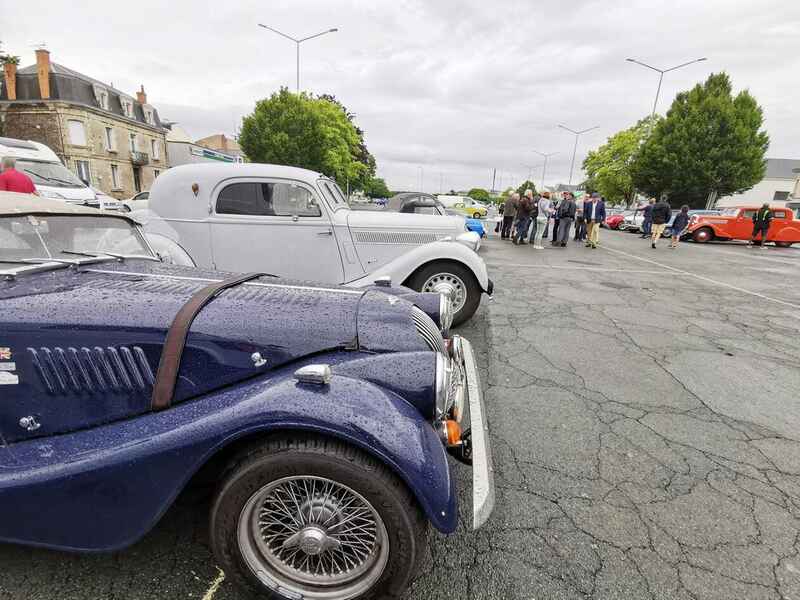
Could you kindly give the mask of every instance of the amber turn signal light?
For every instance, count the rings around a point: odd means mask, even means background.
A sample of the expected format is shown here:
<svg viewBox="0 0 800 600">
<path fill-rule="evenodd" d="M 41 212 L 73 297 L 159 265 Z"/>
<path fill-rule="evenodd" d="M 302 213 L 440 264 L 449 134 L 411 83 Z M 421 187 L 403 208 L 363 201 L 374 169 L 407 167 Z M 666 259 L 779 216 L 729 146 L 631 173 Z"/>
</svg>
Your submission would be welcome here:
<svg viewBox="0 0 800 600">
<path fill-rule="evenodd" d="M 447 439 L 448 445 L 453 446 L 459 444 L 461 440 L 462 431 L 460 426 L 457 421 L 451 420 L 445 420 L 444 423 Z"/>
</svg>

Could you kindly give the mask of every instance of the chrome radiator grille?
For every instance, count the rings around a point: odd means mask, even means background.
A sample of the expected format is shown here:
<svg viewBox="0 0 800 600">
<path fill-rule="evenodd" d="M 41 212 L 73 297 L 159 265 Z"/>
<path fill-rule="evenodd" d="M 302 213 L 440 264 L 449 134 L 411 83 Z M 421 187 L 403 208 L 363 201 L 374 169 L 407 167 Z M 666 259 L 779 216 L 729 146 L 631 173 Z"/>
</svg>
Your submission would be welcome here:
<svg viewBox="0 0 800 600">
<path fill-rule="evenodd" d="M 425 341 L 431 350 L 446 354 L 443 338 L 438 328 L 433 320 L 423 311 L 417 307 L 413 305 L 411 315 L 418 332 Z"/>
</svg>

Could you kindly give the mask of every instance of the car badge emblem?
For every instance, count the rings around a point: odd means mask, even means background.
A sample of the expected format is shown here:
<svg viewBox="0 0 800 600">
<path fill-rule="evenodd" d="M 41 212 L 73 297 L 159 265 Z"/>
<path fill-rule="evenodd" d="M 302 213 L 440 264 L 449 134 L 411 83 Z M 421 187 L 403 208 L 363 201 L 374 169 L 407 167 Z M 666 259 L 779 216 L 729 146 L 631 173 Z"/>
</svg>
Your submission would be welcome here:
<svg viewBox="0 0 800 600">
<path fill-rule="evenodd" d="M 11 360 L 12 356 L 12 353 L 10 348 L 6 347 L 0 347 L 0 360 Z"/>
<path fill-rule="evenodd" d="M 255 352 L 251 355 L 251 359 L 255 367 L 259 367 L 264 366 L 267 362 L 267 360 L 263 358 L 260 352 Z"/>
</svg>

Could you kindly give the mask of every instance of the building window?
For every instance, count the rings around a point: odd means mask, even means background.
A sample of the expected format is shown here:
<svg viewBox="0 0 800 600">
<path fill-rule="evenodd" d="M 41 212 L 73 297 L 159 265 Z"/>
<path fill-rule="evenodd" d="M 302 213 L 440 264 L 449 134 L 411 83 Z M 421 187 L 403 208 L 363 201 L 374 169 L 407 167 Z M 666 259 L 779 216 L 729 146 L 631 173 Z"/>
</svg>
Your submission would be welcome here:
<svg viewBox="0 0 800 600">
<path fill-rule="evenodd" d="M 134 133 L 130 133 L 129 136 L 129 144 L 130 150 L 131 152 L 135 152 L 137 151 L 136 146 L 136 134 Z"/>
<path fill-rule="evenodd" d="M 116 144 L 116 139 L 114 133 L 113 127 L 105 127 L 105 146 L 107 151 L 112 152 L 116 152 L 117 149 Z"/>
<path fill-rule="evenodd" d="M 83 122 L 78 120 L 68 120 L 68 128 L 70 143 L 76 146 L 86 146 L 87 142 L 85 128 Z"/>
<path fill-rule="evenodd" d="M 90 169 L 89 162 L 82 160 L 75 160 L 77 175 L 85 184 L 89 185 L 91 184 Z"/>
<path fill-rule="evenodd" d="M 160 159 L 159 150 L 159 144 L 157 140 L 151 140 L 151 151 L 152 157 L 155 161 Z"/>
<path fill-rule="evenodd" d="M 120 189 L 119 180 L 119 169 L 117 165 L 112 164 L 111 169 L 112 189 Z"/>
<path fill-rule="evenodd" d="M 788 191 L 774 191 L 773 201 L 778 202 L 778 201 L 783 202 L 787 201 L 789 198 L 790 192 Z"/>
<path fill-rule="evenodd" d="M 145 121 L 146 123 L 150 124 L 154 124 L 153 113 L 153 111 L 149 109 L 145 108 L 143 110 Z"/>
<path fill-rule="evenodd" d="M 100 107 L 105 110 L 109 110 L 109 98 L 108 91 L 105 87 L 95 84 L 93 87 L 94 94 L 97 102 Z"/>
<path fill-rule="evenodd" d="M 120 100 L 124 116 L 129 118 L 133 118 L 133 101 L 130 99 L 121 97 Z"/>
<path fill-rule="evenodd" d="M 154 169 L 154 179 L 158 177 L 160 174 L 160 170 L 156 169 Z"/>
</svg>

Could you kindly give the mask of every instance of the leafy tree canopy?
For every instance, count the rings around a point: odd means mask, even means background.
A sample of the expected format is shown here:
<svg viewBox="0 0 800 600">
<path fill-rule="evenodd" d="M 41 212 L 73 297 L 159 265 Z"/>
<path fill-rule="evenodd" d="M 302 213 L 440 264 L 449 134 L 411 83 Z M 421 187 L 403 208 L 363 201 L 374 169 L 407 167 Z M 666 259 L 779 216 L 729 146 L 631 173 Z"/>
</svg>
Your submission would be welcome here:
<svg viewBox="0 0 800 600">
<path fill-rule="evenodd" d="M 515 191 L 521 195 L 523 195 L 527 189 L 533 190 L 534 194 L 537 193 L 537 189 L 535 183 L 529 180 L 525 180 L 521 185 L 517 187 Z"/>
<path fill-rule="evenodd" d="M 381 178 L 371 177 L 364 187 L 364 193 L 371 198 L 387 198 L 392 195 L 386 184 L 384 179 Z"/>
<path fill-rule="evenodd" d="M 763 178 L 766 166 L 765 155 L 769 145 L 769 136 L 762 129 L 764 112 L 753 97 L 746 89 L 734 96 L 729 76 L 725 72 L 711 75 L 705 82 L 677 95 L 664 119 L 655 126 L 653 133 L 643 145 L 632 166 L 633 183 L 652 196 L 668 193 L 673 204 L 687 203 L 694 208 L 713 203 L 716 197 L 747 190 Z"/>
<path fill-rule="evenodd" d="M 254 162 L 290 165 L 315 170 L 334 178 L 343 189 L 349 183 L 350 188 L 362 188 L 374 172 L 374 158 L 371 166 L 363 161 L 362 148 L 363 138 L 340 103 L 321 98 L 315 98 L 305 93 L 295 94 L 283 88 L 266 99 L 257 102 L 254 112 L 243 118 L 239 142 L 246 155 Z"/>
<path fill-rule="evenodd" d="M 491 195 L 486 189 L 480 188 L 472 188 L 467 192 L 467 196 L 468 196 L 474 200 L 482 202 L 489 202 L 491 199 Z"/>
<path fill-rule="evenodd" d="M 631 127 L 618 132 L 609 138 L 606 143 L 595 150 L 589 152 L 582 164 L 587 176 L 584 186 L 587 192 L 598 192 L 613 204 L 623 202 L 628 206 L 632 202 L 634 193 L 634 186 L 632 174 L 632 164 L 642 144 L 660 118 L 656 116 L 654 120 L 648 118 L 641 120 Z"/>
</svg>

